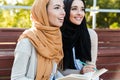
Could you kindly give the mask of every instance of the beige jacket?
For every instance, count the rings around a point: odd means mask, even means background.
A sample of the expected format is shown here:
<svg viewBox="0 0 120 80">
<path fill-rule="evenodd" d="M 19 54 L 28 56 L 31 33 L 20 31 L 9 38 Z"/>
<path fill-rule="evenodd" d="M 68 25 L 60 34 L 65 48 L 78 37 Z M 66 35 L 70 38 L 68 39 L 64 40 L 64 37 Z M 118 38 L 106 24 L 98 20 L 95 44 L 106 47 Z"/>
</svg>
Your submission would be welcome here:
<svg viewBox="0 0 120 80">
<path fill-rule="evenodd" d="M 35 49 L 31 43 L 26 37 L 25 39 L 23 39 L 20 41 L 18 43 L 15 50 L 14 55 L 15 53 L 15 58 L 12 69 L 11 76 L 11 80 L 34 80 L 36 73 L 36 68 L 37 62 L 36 53 Z"/>
<path fill-rule="evenodd" d="M 96 65 L 97 56 L 98 52 L 98 36 L 96 32 L 92 29 L 88 29 L 90 35 L 91 43 L 91 53 L 92 61 L 87 63 L 91 64 Z"/>
<path fill-rule="evenodd" d="M 31 43 L 28 38 L 25 38 L 23 39 L 17 43 L 17 45 L 14 53 L 15 57 L 12 69 L 11 76 L 11 80 L 35 80 L 36 71 L 37 65 L 37 60 L 36 51 L 34 47 Z M 50 79 L 51 80 L 54 75 L 56 79 L 57 78 L 58 78 L 63 76 L 58 70 L 56 74 L 57 65 L 54 61 L 53 66 L 53 70 L 51 74 Z"/>
</svg>

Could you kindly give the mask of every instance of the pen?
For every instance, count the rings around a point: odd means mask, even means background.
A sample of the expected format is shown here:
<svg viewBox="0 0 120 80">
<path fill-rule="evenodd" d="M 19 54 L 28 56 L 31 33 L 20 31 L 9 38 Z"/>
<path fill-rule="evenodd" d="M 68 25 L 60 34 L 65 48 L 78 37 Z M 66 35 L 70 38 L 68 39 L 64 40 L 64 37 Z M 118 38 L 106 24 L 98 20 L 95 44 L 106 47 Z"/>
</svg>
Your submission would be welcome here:
<svg viewBox="0 0 120 80">
<path fill-rule="evenodd" d="M 89 65 L 87 63 L 80 61 L 80 63 L 82 63 L 84 65 Z M 97 68 L 92 68 L 96 71 L 97 71 Z"/>
</svg>

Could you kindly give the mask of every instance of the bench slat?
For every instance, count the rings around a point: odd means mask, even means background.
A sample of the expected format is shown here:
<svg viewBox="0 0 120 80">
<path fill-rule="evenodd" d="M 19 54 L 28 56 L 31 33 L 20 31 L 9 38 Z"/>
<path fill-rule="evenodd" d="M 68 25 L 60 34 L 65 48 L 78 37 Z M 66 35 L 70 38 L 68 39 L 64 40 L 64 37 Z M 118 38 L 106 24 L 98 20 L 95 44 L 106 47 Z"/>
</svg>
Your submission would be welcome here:
<svg viewBox="0 0 120 80">
<path fill-rule="evenodd" d="M 101 76 L 103 80 L 120 80 L 120 72 L 106 72 L 105 74 Z"/>
<path fill-rule="evenodd" d="M 15 49 L 16 45 L 17 44 L 0 44 L 0 49 Z"/>
<path fill-rule="evenodd" d="M 98 52 L 98 56 L 108 56 L 115 57 L 113 56 L 120 57 L 120 48 L 99 48 Z"/>
<path fill-rule="evenodd" d="M 105 42 L 107 43 L 103 42 L 99 42 L 98 46 L 99 44 L 99 48 L 105 48 L 103 47 L 110 48 L 116 48 L 120 47 L 120 42 L 116 41 L 117 42 Z"/>
</svg>

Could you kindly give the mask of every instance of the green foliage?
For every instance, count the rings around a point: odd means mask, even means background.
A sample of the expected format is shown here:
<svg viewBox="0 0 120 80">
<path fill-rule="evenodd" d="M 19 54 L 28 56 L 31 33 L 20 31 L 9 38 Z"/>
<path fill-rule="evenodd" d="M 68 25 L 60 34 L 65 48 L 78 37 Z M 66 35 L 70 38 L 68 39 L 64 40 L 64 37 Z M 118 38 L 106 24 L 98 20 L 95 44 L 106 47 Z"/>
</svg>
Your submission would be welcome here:
<svg viewBox="0 0 120 80">
<path fill-rule="evenodd" d="M 0 16 L 1 17 L 0 20 L 1 24 L 0 22 L 0 27 L 5 28 L 6 27 L 10 28 L 13 27 L 26 28 L 31 27 L 30 15 L 30 11 L 29 10 L 17 9 L 13 9 L 9 10 L 2 10 L 1 14 L 2 13 Z M 2 15 L 3 14 L 5 15 Z"/>
<path fill-rule="evenodd" d="M 28 10 L 27 10 L 20 9 L 18 13 L 17 12 L 14 18 L 16 23 L 19 23 L 15 25 L 18 27 L 25 28 L 27 28 L 31 27 L 30 15 L 30 11 Z M 18 16 L 19 16 L 19 17 L 18 18 Z"/>
<path fill-rule="evenodd" d="M 97 19 L 96 24 L 96 28 L 109 28 L 111 24 L 115 22 L 118 23 L 120 22 L 120 16 L 119 18 L 120 14 L 120 13 L 112 13 L 114 12 L 110 13 L 106 13 L 101 12 L 97 13 L 96 17 L 97 17 L 96 21 Z M 100 9 L 119 9 L 120 11 L 120 5 L 119 7 L 120 4 L 120 0 L 96 0 L 97 2 L 97 7 L 98 5 Z M 88 13 L 86 14 L 87 18 L 86 16 L 87 20 L 87 22 L 89 27 L 92 27 L 92 16 L 90 16 L 90 13 Z M 87 8 L 90 8 L 91 4 L 91 2 L 94 0 L 86 0 L 86 1 Z"/>
<path fill-rule="evenodd" d="M 120 29 L 120 24 L 118 22 L 114 22 L 114 23 L 110 25 L 110 29 Z"/>
<path fill-rule="evenodd" d="M 85 4 L 87 4 L 86 7 L 89 8 L 93 5 L 93 0 L 85 0 Z"/>
<path fill-rule="evenodd" d="M 0 28 L 10 28 L 14 27 L 21 28 L 30 28 L 31 27 L 30 14 L 30 10 L 24 9 L 1 9 L 0 7 Z M 15 4 L 11 3 L 7 4 L 7 0 L 3 0 L 1 1 L 0 2 L 4 5 L 16 5 L 27 6 L 31 6 L 34 0 L 23 0 L 23 2 L 22 3 L 18 2 Z M 19 0 L 15 0 L 17 1 Z"/>
</svg>

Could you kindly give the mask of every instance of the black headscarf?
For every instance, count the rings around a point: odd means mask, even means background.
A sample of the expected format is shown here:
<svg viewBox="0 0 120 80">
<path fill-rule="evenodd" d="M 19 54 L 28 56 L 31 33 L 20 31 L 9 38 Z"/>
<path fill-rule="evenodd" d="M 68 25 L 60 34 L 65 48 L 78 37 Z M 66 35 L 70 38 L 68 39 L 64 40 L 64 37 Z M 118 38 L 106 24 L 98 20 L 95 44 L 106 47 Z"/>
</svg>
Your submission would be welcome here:
<svg viewBox="0 0 120 80">
<path fill-rule="evenodd" d="M 90 36 L 88 32 L 88 29 L 87 29 L 85 17 L 84 18 L 81 24 L 80 25 L 76 25 L 70 22 L 69 18 L 70 14 L 70 11 L 73 0 L 64 0 L 65 7 L 66 17 L 65 15 L 65 20 L 62 27 L 61 28 L 62 35 L 63 45 L 64 56 L 63 61 L 63 69 L 75 69 L 73 58 L 73 53 L 72 49 L 74 46 L 75 50 L 75 54 L 77 59 L 79 59 L 84 62 L 87 61 L 91 61 L 91 45 Z M 83 2 L 84 4 L 84 1 L 82 0 Z"/>
</svg>

